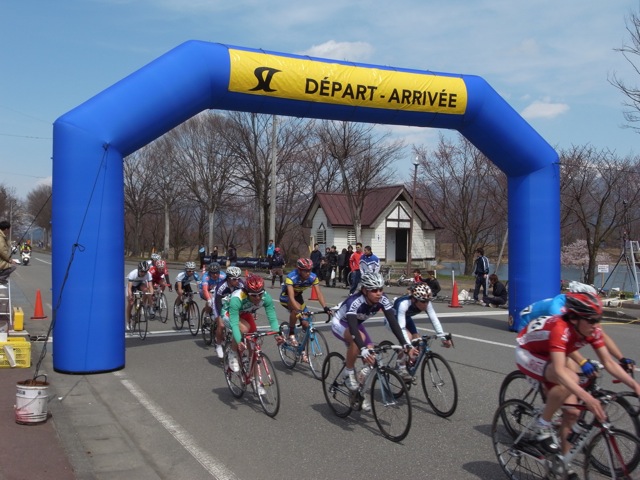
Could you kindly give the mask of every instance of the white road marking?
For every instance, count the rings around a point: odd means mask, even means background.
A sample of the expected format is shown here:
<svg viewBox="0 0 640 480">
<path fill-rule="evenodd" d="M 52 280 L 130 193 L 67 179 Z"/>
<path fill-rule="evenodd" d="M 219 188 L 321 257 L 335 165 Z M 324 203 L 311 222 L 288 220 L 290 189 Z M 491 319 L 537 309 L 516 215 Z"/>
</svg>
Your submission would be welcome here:
<svg viewBox="0 0 640 480">
<path fill-rule="evenodd" d="M 121 378 L 121 383 L 172 436 L 195 458 L 211 476 L 219 480 L 237 480 L 237 477 L 222 464 L 198 445 L 197 441 L 176 422 L 170 415 L 165 412 L 154 402 L 132 381 L 126 378 L 126 374 L 122 372 L 114 372 L 114 375 Z"/>
</svg>

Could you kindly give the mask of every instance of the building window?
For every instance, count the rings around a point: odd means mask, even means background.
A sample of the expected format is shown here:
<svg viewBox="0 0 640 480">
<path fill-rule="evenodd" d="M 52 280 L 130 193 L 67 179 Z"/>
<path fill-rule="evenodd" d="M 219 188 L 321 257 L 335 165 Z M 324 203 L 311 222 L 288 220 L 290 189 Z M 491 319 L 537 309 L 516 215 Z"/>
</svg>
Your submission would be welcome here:
<svg viewBox="0 0 640 480">
<path fill-rule="evenodd" d="M 321 244 L 326 244 L 326 230 L 322 229 L 320 229 L 316 231 L 316 240 L 315 238 L 316 243 Z"/>
<path fill-rule="evenodd" d="M 348 245 L 355 245 L 356 241 L 356 239 L 355 230 L 348 230 L 347 233 L 347 241 Z"/>
</svg>

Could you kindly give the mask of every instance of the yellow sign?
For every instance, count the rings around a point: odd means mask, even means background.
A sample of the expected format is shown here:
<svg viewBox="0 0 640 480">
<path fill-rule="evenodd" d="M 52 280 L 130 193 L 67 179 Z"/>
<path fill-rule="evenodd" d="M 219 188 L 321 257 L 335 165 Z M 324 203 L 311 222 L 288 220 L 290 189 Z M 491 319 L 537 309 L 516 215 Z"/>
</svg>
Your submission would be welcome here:
<svg viewBox="0 0 640 480">
<path fill-rule="evenodd" d="M 288 99 L 354 106 L 423 112 L 463 115 L 467 105 L 467 90 L 463 78 L 403 72 L 322 62 L 233 49 L 229 49 L 230 63 L 229 91 Z"/>
</svg>

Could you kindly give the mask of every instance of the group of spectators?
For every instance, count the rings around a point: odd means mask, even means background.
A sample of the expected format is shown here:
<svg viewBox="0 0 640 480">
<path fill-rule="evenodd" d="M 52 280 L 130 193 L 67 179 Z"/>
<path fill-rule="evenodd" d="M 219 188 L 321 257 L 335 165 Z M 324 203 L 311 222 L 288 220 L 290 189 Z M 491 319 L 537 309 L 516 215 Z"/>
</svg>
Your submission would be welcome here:
<svg viewBox="0 0 640 480">
<path fill-rule="evenodd" d="M 312 270 L 316 275 L 320 281 L 324 281 L 327 287 L 335 287 L 339 284 L 344 287 L 348 288 L 352 286 L 355 288 L 358 282 L 354 275 L 349 275 L 353 272 L 359 272 L 362 252 L 362 244 L 357 243 L 354 252 L 354 245 L 349 245 L 338 253 L 336 245 L 326 248 L 324 253 L 320 250 L 320 246 L 316 243 L 310 257 L 313 265 Z"/>
</svg>

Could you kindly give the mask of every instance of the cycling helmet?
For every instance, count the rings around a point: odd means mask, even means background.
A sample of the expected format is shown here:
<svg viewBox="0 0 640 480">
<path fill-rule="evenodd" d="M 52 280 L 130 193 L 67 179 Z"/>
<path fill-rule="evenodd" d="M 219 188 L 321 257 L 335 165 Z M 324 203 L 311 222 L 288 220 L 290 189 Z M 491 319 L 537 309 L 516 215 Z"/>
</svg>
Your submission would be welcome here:
<svg viewBox="0 0 640 480">
<path fill-rule="evenodd" d="M 432 297 L 432 292 L 429 286 L 425 283 L 421 283 L 412 288 L 411 296 L 417 300 L 422 301 L 429 301 Z"/>
<path fill-rule="evenodd" d="M 166 262 L 162 260 L 158 260 L 156 263 L 156 268 L 159 270 L 164 270 L 166 267 Z"/>
<path fill-rule="evenodd" d="M 364 288 L 369 289 L 383 288 L 385 283 L 383 276 L 380 273 L 368 272 L 362 275 L 360 283 L 360 287 Z"/>
<path fill-rule="evenodd" d="M 242 272 L 240 268 L 235 266 L 231 266 L 226 269 L 226 272 L 227 278 L 233 279 L 234 278 L 240 278 L 242 274 Z"/>
<path fill-rule="evenodd" d="M 580 292 L 582 293 L 566 293 L 565 307 L 566 313 L 572 313 L 580 318 L 589 319 L 598 319 L 602 317 L 603 309 L 602 303 L 597 295 L 590 293 Z"/>
<path fill-rule="evenodd" d="M 155 262 L 161 259 L 161 256 L 159 254 L 155 253 L 154 252 L 151 256 L 151 260 Z"/>
<path fill-rule="evenodd" d="M 253 274 L 249 274 L 246 279 L 245 286 L 245 290 L 250 294 L 258 294 L 264 292 L 264 280 L 263 278 Z"/>
<path fill-rule="evenodd" d="M 196 266 L 194 262 L 186 262 L 184 265 L 185 270 L 190 270 L 195 271 Z"/>
<path fill-rule="evenodd" d="M 210 264 L 208 268 L 208 272 L 212 274 L 220 273 L 220 265 L 216 262 L 214 262 Z"/>
<path fill-rule="evenodd" d="M 569 284 L 569 291 L 574 293 L 578 293 L 582 292 L 587 293 L 597 294 L 597 290 L 591 285 L 589 285 L 575 281 L 571 281 Z"/>
<path fill-rule="evenodd" d="M 301 258 L 297 260 L 297 267 L 298 269 L 307 270 L 311 270 L 313 266 L 313 264 L 311 260 L 307 258 Z"/>
<path fill-rule="evenodd" d="M 147 261 L 141 261 L 138 265 L 138 270 L 146 273 L 149 269 L 149 263 L 148 265 Z"/>
</svg>

